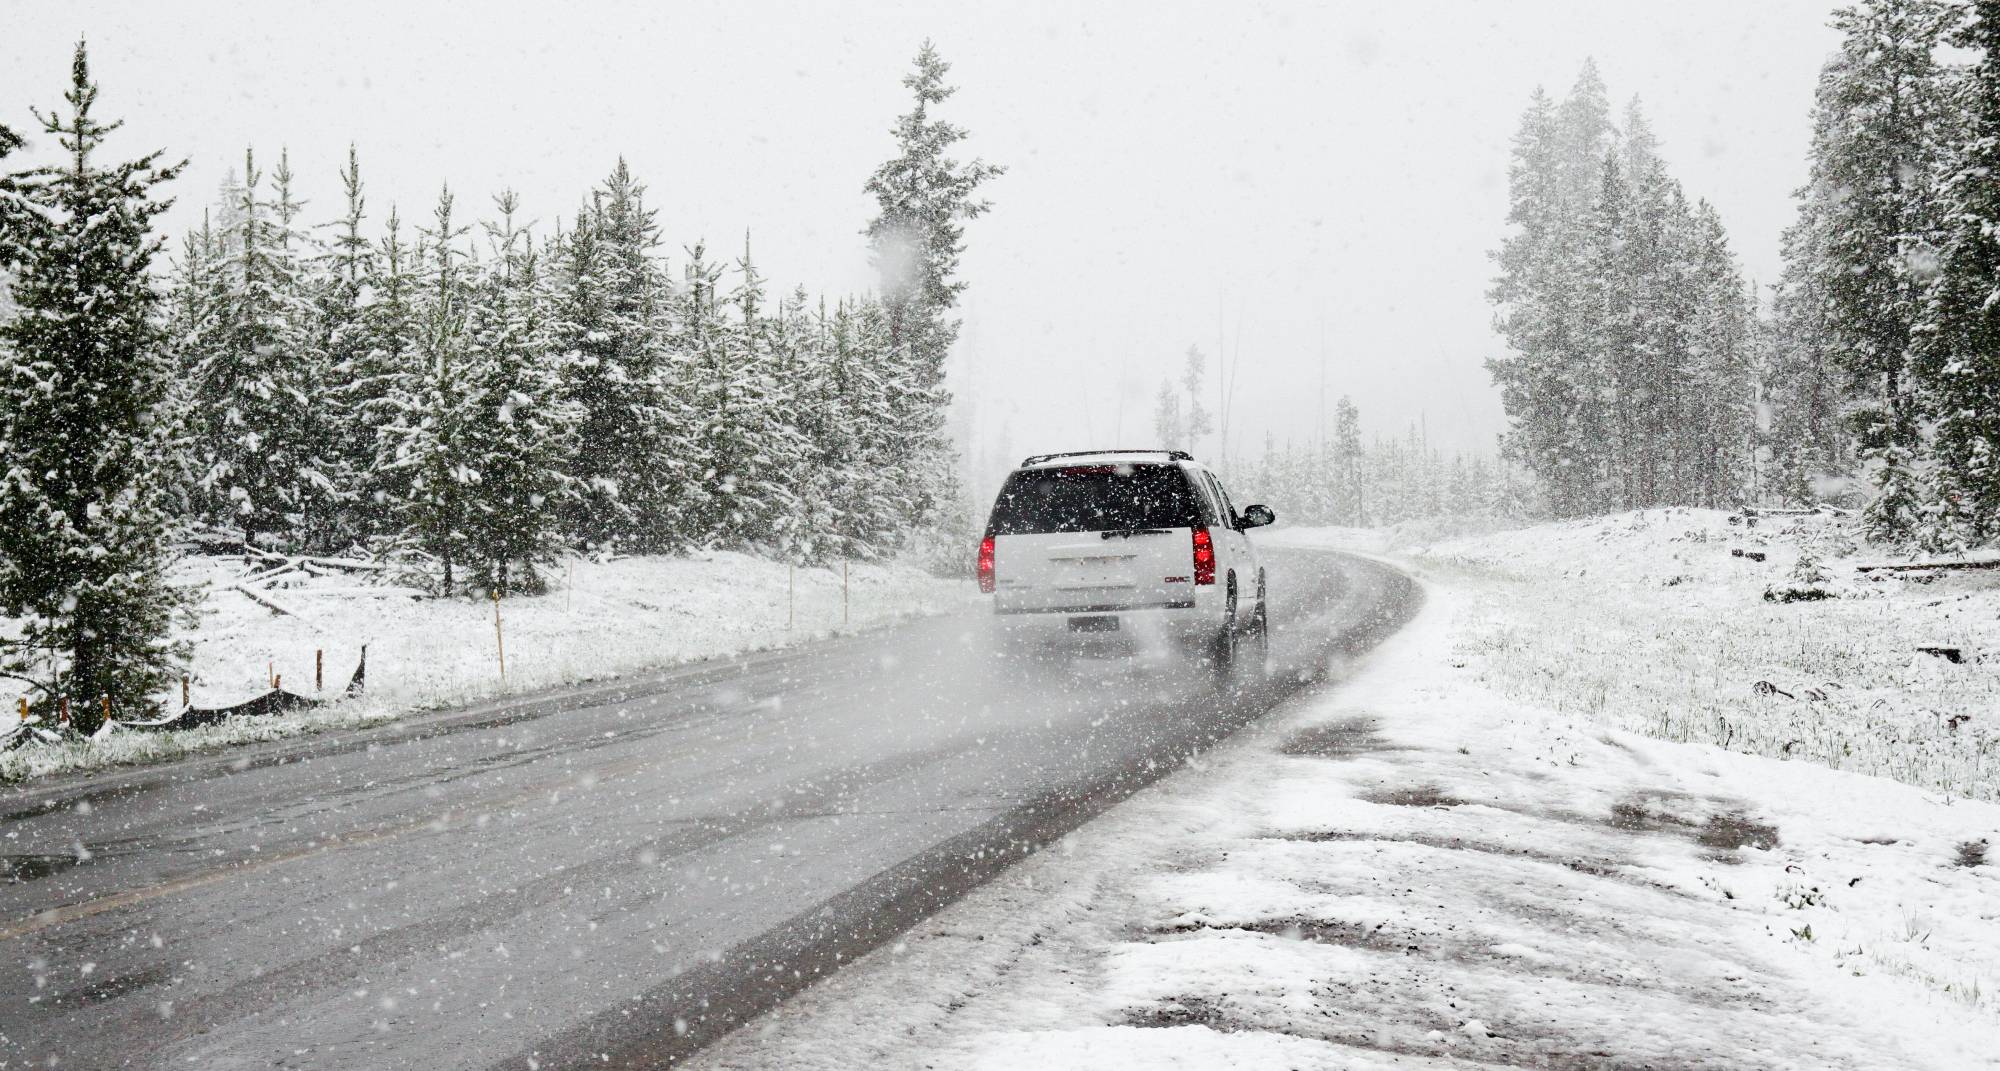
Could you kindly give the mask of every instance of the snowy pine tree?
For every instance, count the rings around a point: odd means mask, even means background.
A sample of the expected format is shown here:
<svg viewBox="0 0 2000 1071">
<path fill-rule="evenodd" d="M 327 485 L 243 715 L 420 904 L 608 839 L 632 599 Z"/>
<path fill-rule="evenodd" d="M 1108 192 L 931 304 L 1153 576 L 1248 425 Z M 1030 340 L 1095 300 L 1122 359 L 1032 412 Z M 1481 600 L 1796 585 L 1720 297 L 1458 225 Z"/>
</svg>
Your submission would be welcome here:
<svg viewBox="0 0 2000 1071">
<path fill-rule="evenodd" d="M 1840 49 L 1822 69 L 1816 97 L 1809 183 L 1800 191 L 1799 233 L 1787 245 L 1795 284 L 1817 307 L 1789 310 L 1810 318 L 1810 334 L 1800 331 L 1846 379 L 1844 392 L 1859 446 L 1881 491 L 1903 484 L 1918 445 L 1919 425 L 1909 371 L 1912 336 L 1931 262 L 1927 238 L 1953 119 L 1950 72 L 1935 58 L 1939 43 L 1958 17 L 1954 6 L 1936 0 L 1868 0 L 1837 12 L 1833 23 L 1844 35 Z M 1898 491 L 1868 523 L 1885 537 L 1904 538 L 1910 534 Z"/>
<path fill-rule="evenodd" d="M 957 90 L 944 81 L 950 69 L 927 40 L 916 57 L 915 69 L 902 80 L 915 98 L 913 110 L 899 117 L 893 129 L 899 152 L 875 171 L 864 187 L 877 200 L 878 214 L 865 229 L 881 284 L 881 300 L 891 355 L 909 381 L 890 385 L 901 388 L 896 417 L 906 442 L 905 476 L 922 482 L 916 493 L 919 518 L 941 516 L 956 497 L 955 471 L 943 433 L 944 415 L 950 399 L 944 388 L 945 363 L 961 326 L 951 314 L 967 284 L 956 276 L 964 247 L 964 222 L 988 212 L 991 203 L 977 196 L 980 188 L 1005 170 L 976 159 L 963 164 L 949 154 L 967 135 L 963 129 L 931 114 Z"/>
<path fill-rule="evenodd" d="M 321 395 L 328 433 L 327 463 L 340 491 L 341 513 L 334 531 L 329 532 L 329 543 L 357 542 L 379 533 L 384 526 L 369 494 L 376 449 L 376 425 L 367 417 L 376 407 L 386 370 L 376 367 L 374 342 L 366 308 L 373 299 L 377 267 L 375 246 L 364 232 L 366 202 L 356 148 L 350 144 L 347 164 L 340 172 L 345 204 L 342 216 L 328 227 L 332 235 L 314 269 L 311 288 L 315 305 L 318 346 L 324 355 L 329 389 Z"/>
<path fill-rule="evenodd" d="M 891 396 L 887 317 L 878 302 L 839 302 L 830 321 L 824 321 L 823 419 L 824 439 L 819 450 L 834 478 L 832 541 L 825 547 L 826 556 L 872 557 L 896 547 L 909 525 L 910 490 L 896 465 L 901 454 Z"/>
<path fill-rule="evenodd" d="M 162 243 L 150 234 L 151 222 L 168 204 L 154 190 L 179 172 L 156 153 L 107 167 L 98 161 L 106 136 L 120 125 L 94 117 L 97 94 L 81 42 L 74 53 L 67 115 L 42 116 L 42 127 L 62 146 L 64 163 L 14 174 L 7 180 L 0 256 L 14 264 L 11 294 L 21 314 L 0 325 L 0 609 L 21 623 L 19 634 L 0 648 L 0 671 L 31 683 L 45 716 L 61 695 L 74 696 L 77 728 L 93 730 L 107 698 L 114 712 L 139 713 L 152 706 L 185 654 L 170 639 L 174 618 L 187 596 L 168 585 L 167 446 L 163 409 L 170 373 L 150 266 Z"/>
<path fill-rule="evenodd" d="M 1742 280 L 1718 213 L 1704 200 L 1696 205 L 1692 222 L 1692 247 L 1685 252 L 1683 281 L 1688 285 L 1692 311 L 1688 327 L 1688 353 L 1678 417 L 1687 465 L 1676 501 L 1711 508 L 1727 508 L 1737 504 L 1750 484 L 1755 435 L 1754 391 L 1757 327 L 1750 287 Z"/>
<path fill-rule="evenodd" d="M 2000 0 L 1976 0 L 1971 22 L 1953 42 L 1979 53 L 1963 87 L 1960 105 L 1968 121 L 1968 137 L 1944 184 L 1936 275 L 1924 311 L 1917 362 L 1936 427 L 1933 500 L 1941 520 L 1926 537 L 1933 543 L 1950 540 L 1942 529 L 1959 527 L 1968 543 L 1983 543 L 2000 536 L 2000 185 L 1993 180 L 2000 172 Z"/>
<path fill-rule="evenodd" d="M 1736 499 L 1750 471 L 1753 324 L 1741 277 L 1712 209 L 1691 204 L 1668 171 L 1636 100 L 1616 144 L 1597 70 L 1589 65 L 1560 107 L 1537 91 L 1515 139 L 1510 177 L 1510 229 L 1495 257 L 1501 270 L 1490 293 L 1509 352 L 1488 362 L 1511 423 L 1503 449 L 1539 481 L 1547 507 L 1560 516 L 1673 504 L 1712 505 Z"/>
<path fill-rule="evenodd" d="M 23 199 L 15 183 L 0 176 L 0 238 L 15 235 L 13 225 L 20 216 L 32 210 Z M 0 240 L 0 283 L 11 283 L 11 269 L 23 252 L 11 241 Z M 4 123 L 0 123 L 0 162 L 23 146 L 24 140 Z M 0 318 L 4 318 L 14 308 L 10 285 L 0 287 Z"/>
<path fill-rule="evenodd" d="M 189 417 L 200 412 L 200 353 L 213 334 L 222 284 L 223 259 L 220 241 L 209 223 L 209 213 L 204 211 L 203 226 L 183 237 L 182 250 L 169 275 L 165 346 L 173 368 L 165 409 L 172 416 L 166 423 L 173 444 L 166 457 L 173 470 L 168 480 L 173 514 L 182 519 L 199 517 L 203 513 L 201 420 Z"/>
<path fill-rule="evenodd" d="M 1594 164 L 1602 158 L 1601 110 L 1602 89 L 1590 68 L 1561 111 L 1537 89 L 1514 141 L 1510 172 L 1509 232 L 1495 256 L 1500 272 L 1489 295 L 1499 309 L 1497 324 L 1510 352 L 1487 362 L 1512 424 L 1505 441 L 1508 451 L 1543 480 L 1557 515 L 1576 515 L 1596 508 L 1596 464 L 1580 423 L 1590 402 L 1578 372 L 1587 362 L 1583 336 L 1581 280 L 1572 265 L 1581 256 L 1592 189 L 1576 180 L 1581 156 Z"/>
<path fill-rule="evenodd" d="M 466 251 L 457 244 L 470 229 L 454 220 L 455 198 L 445 187 L 434 209 L 432 226 L 419 230 L 423 240 L 417 281 L 413 290 L 414 372 L 400 378 L 388 399 L 390 422 L 382 429 L 393 447 L 385 468 L 401 477 L 402 495 L 393 505 L 401 543 L 424 552 L 436 562 L 438 591 L 450 594 L 465 579 L 460 567 L 468 560 L 467 489 L 479 476 L 473 464 L 468 430 L 476 417 L 467 378 L 470 364 L 468 330 L 472 289 Z"/>
<path fill-rule="evenodd" d="M 261 175 L 247 152 L 244 179 L 225 243 L 231 249 L 216 280 L 211 332 L 198 346 L 201 485 L 212 520 L 241 528 L 247 540 L 310 548 L 323 547 L 330 534 L 325 522 L 337 498 L 327 415 L 319 399 L 330 379 L 307 286 L 305 238 L 293 227 L 297 209 L 282 182 L 275 203 L 259 198 Z"/>
<path fill-rule="evenodd" d="M 494 254 L 471 287 L 465 356 L 466 408 L 461 452 L 468 470 L 458 489 L 463 501 L 464 554 L 473 586 L 504 593 L 537 592 L 545 586 L 538 567 L 552 564 L 562 549 L 561 511 L 569 486 L 565 465 L 578 415 L 562 398 L 553 340 L 543 319 L 539 259 L 531 239 L 515 220 L 519 197 L 508 191 L 494 198 L 501 219 L 485 226 Z"/>
<path fill-rule="evenodd" d="M 686 411 L 674 388 L 680 370 L 673 362 L 669 304 L 672 296 L 663 265 L 655 254 L 659 239 L 653 212 L 644 206 L 644 189 L 622 160 L 557 246 L 551 326 L 564 364 L 565 398 L 583 414 L 569 471 L 578 488 L 568 527 L 589 548 L 671 549 L 692 543 L 686 522 L 700 469 L 695 467 Z"/>
<path fill-rule="evenodd" d="M 899 154 L 878 168 L 865 187 L 876 199 L 879 213 L 866 230 L 882 284 L 882 301 L 888 315 L 891 345 L 911 351 L 927 387 L 942 383 L 943 364 L 959 328 L 949 315 L 967 284 L 955 276 L 964 249 L 963 222 L 988 212 L 991 203 L 976 196 L 978 189 L 1005 169 L 976 160 L 963 165 L 948 155 L 967 132 L 930 114 L 957 90 L 944 82 L 950 68 L 928 40 L 920 48 L 913 71 L 902 80 L 916 100 L 913 109 L 899 118 L 894 128 Z"/>
<path fill-rule="evenodd" d="M 744 547 L 783 545 L 799 503 L 789 484 L 790 467 L 804 455 L 804 440 L 794 424 L 789 389 L 778 373 L 775 331 L 783 321 L 768 318 L 764 306 L 763 280 L 754 266 L 746 233 L 744 256 L 738 262 L 738 284 L 726 300 L 736 315 L 725 331 L 724 370 L 731 383 L 733 421 L 742 431 L 745 454 L 734 459 L 710 458 L 730 480 L 728 496 L 731 503 L 718 536 L 724 543 Z"/>
<path fill-rule="evenodd" d="M 1362 485 L 1363 444 L 1361 434 L 1359 410 L 1348 396 L 1343 395 L 1336 403 L 1334 437 L 1330 445 L 1331 470 L 1328 477 L 1335 490 L 1330 500 L 1330 523 L 1359 527 L 1370 527 L 1368 504 Z"/>
<path fill-rule="evenodd" d="M 691 247 L 675 302 L 676 348 L 686 367 L 687 396 L 693 415 L 694 439 L 700 446 L 695 505 L 686 518 L 689 534 L 705 542 L 736 535 L 745 521 L 737 496 L 739 481 L 755 460 L 754 434 L 741 385 L 734 376 L 739 360 L 730 352 L 735 343 L 718 293 L 723 266 L 708 259 L 703 243 Z"/>
</svg>

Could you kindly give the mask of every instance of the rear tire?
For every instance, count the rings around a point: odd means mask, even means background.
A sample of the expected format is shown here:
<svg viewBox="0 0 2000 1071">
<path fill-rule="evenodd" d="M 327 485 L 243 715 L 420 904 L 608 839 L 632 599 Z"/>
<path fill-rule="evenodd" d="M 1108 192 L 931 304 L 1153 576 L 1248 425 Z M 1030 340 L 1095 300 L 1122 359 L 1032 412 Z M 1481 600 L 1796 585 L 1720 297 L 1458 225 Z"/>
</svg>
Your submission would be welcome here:
<svg viewBox="0 0 2000 1071">
<path fill-rule="evenodd" d="M 1263 687 L 1269 681 L 1270 643 L 1267 605 L 1261 594 L 1248 626 L 1246 642 L 1239 647 L 1238 659 L 1242 664 L 1241 685 L 1249 690 Z"/>
<path fill-rule="evenodd" d="M 1225 620 L 1221 629 L 1210 642 L 1210 661 L 1215 684 L 1218 690 L 1227 693 L 1234 686 L 1241 638 L 1237 620 L 1237 595 L 1232 575 L 1227 595 Z"/>
</svg>

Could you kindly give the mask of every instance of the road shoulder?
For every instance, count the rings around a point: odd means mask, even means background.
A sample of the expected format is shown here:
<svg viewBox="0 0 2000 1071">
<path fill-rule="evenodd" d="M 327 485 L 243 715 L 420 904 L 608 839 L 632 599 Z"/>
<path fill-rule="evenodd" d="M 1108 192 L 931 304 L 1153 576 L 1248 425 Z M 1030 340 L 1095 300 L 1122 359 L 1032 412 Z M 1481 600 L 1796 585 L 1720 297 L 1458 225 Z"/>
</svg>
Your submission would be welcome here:
<svg viewBox="0 0 2000 1071">
<path fill-rule="evenodd" d="M 1938 797 L 1884 780 L 1612 731 L 1495 696 L 1450 655 L 1466 603 L 1434 588 L 1422 617 L 1368 660 L 1354 680 L 1293 703 L 866 958 L 704 1052 L 700 1067 L 1040 1067 L 1707 1066 L 1790 1068 L 1995 1066 L 1990 950 L 1998 946 L 1994 868 L 1958 866 L 1953 846 L 2000 825 L 2000 806 Z M 1920 956 L 1935 932 L 1953 951 Z"/>
</svg>

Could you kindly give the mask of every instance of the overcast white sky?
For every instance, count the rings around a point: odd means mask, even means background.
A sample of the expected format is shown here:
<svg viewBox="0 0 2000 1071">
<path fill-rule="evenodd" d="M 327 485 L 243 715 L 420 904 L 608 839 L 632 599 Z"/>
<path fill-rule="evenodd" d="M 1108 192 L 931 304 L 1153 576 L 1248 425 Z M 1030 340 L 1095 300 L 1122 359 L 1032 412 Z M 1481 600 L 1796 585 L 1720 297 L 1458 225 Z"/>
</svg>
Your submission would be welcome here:
<svg viewBox="0 0 2000 1071">
<path fill-rule="evenodd" d="M 906 104 L 900 79 L 921 38 L 935 38 L 961 90 L 947 113 L 974 133 L 967 151 L 1010 168 L 989 190 L 996 209 L 971 227 L 961 394 L 979 399 L 976 421 L 992 460 L 1040 449 L 1147 443 L 1153 392 L 1189 344 L 1241 343 L 1232 453 L 1264 435 L 1311 437 L 1319 410 L 1322 357 L 1330 396 L 1352 394 L 1370 431 L 1395 434 L 1419 419 L 1446 448 L 1487 448 L 1503 422 L 1481 362 L 1497 348 L 1484 293 L 1505 210 L 1506 146 L 1534 85 L 1564 91 L 1587 55 L 1597 58 L 1616 103 L 1642 96 L 1671 164 L 1691 192 L 1717 203 L 1748 273 L 1768 282 L 1803 164 L 1814 76 L 1836 38 L 1824 25 L 1832 5 L 1799 0 L 1528 3 L 862 3 L 125 4 L 0 1 L 0 118 L 17 125 L 59 98 L 72 41 L 87 34 L 105 111 L 128 120 L 120 151 L 164 147 L 191 160 L 170 226 L 187 227 L 249 143 L 265 158 L 288 146 L 316 217 L 337 211 L 336 170 L 351 139 L 359 144 L 373 210 L 421 214 L 445 181 L 476 209 L 492 191 L 511 185 L 546 227 L 624 154 L 650 186 L 673 252 L 700 237 L 732 255 L 752 229 L 759 265 L 779 284 L 837 293 L 868 289 L 863 180 L 892 149 L 887 127 Z"/>
</svg>

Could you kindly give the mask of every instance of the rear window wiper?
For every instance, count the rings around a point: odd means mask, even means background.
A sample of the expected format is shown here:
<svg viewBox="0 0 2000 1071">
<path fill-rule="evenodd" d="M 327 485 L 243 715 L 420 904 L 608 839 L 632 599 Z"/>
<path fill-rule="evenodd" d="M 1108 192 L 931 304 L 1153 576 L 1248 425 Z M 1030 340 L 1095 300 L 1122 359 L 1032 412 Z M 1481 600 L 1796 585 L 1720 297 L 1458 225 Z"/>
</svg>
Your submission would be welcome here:
<svg viewBox="0 0 2000 1071">
<path fill-rule="evenodd" d="M 1108 530 L 1100 533 L 1102 539 L 1108 540 L 1114 538 L 1127 538 L 1138 535 L 1171 534 L 1172 529 L 1160 528 L 1135 528 L 1120 530 Z"/>
</svg>

